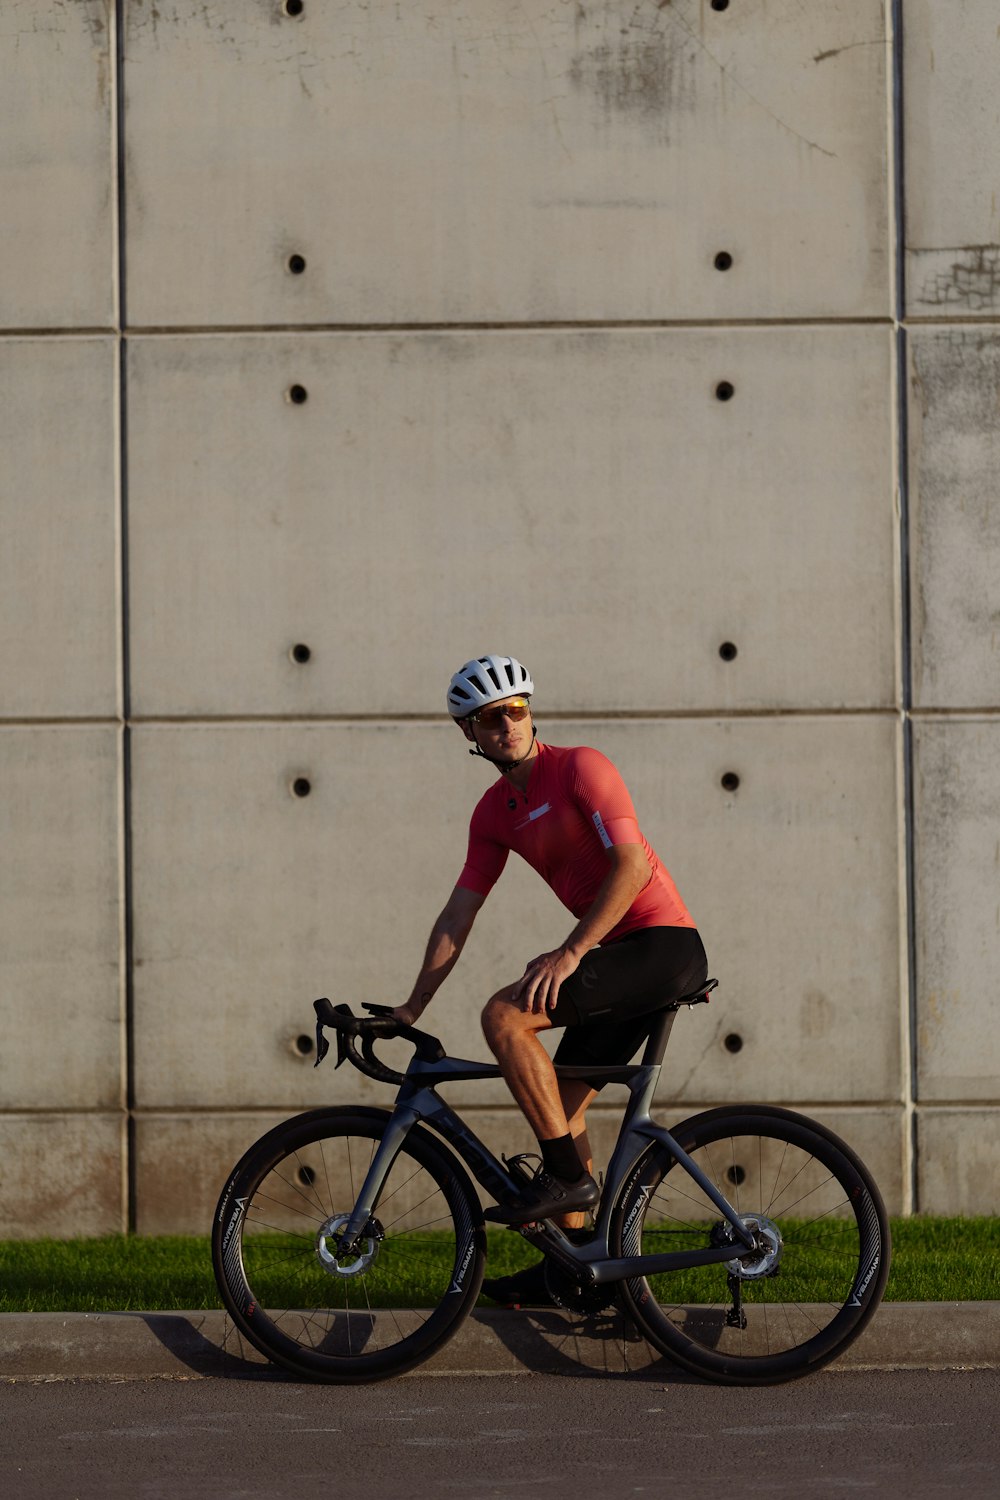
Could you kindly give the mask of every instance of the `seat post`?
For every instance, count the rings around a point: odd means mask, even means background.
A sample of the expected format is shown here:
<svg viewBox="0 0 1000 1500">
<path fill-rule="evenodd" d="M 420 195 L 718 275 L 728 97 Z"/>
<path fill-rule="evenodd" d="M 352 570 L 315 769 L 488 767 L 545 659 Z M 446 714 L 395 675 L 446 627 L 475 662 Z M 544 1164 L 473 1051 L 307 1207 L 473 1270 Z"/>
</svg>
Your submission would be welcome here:
<svg viewBox="0 0 1000 1500">
<path fill-rule="evenodd" d="M 657 1065 L 661 1063 L 669 1036 L 677 1013 L 676 1006 L 668 1006 L 660 1013 L 651 1029 L 642 1057 L 643 1066 Z"/>
</svg>

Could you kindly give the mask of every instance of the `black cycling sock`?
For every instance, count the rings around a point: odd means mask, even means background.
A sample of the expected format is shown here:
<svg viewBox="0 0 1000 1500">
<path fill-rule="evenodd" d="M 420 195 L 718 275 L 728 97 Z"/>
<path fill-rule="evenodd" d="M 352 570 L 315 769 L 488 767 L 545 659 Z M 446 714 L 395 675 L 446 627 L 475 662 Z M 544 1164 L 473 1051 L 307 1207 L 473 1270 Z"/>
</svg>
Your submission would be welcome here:
<svg viewBox="0 0 1000 1500">
<path fill-rule="evenodd" d="M 576 1183 L 584 1176 L 584 1170 L 571 1134 L 568 1133 L 560 1137 L 547 1140 L 538 1140 L 545 1169 L 562 1181 L 569 1183 Z"/>
</svg>

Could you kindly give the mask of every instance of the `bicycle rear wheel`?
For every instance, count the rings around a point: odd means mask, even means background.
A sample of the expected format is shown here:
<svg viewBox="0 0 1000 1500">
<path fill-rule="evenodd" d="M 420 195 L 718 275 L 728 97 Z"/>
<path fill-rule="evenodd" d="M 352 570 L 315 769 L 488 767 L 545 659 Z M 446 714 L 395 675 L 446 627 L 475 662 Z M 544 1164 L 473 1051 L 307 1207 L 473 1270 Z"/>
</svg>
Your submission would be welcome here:
<svg viewBox="0 0 1000 1500">
<path fill-rule="evenodd" d="M 255 1144 L 235 1168 L 221 1198 L 213 1225 L 213 1265 L 223 1300 L 238 1327 L 264 1355 L 301 1376 L 332 1382 L 377 1380 L 402 1372 L 427 1358 L 453 1334 L 478 1295 L 485 1259 L 485 1232 L 478 1198 L 462 1165 L 421 1126 L 411 1129 L 389 1172 L 368 1227 L 351 1253 L 339 1256 L 337 1236 L 347 1222 L 389 1118 L 387 1110 L 336 1108 L 309 1112 L 280 1125 Z"/>
<path fill-rule="evenodd" d="M 734 1260 L 622 1282 L 625 1307 L 649 1342 L 679 1365 L 714 1381 L 766 1385 L 800 1377 L 827 1364 L 863 1330 L 882 1298 L 890 1263 L 890 1233 L 880 1194 L 863 1163 L 839 1137 L 812 1120 L 779 1108 L 714 1109 L 687 1121 L 673 1132 L 677 1141 L 742 1218 L 756 1229 L 761 1247 L 756 1254 L 740 1256 L 734 1242 Z M 706 1194 L 664 1145 L 654 1145 L 639 1159 L 620 1196 L 611 1225 L 611 1241 L 621 1255 L 654 1254 L 729 1243 L 733 1231 Z"/>
</svg>

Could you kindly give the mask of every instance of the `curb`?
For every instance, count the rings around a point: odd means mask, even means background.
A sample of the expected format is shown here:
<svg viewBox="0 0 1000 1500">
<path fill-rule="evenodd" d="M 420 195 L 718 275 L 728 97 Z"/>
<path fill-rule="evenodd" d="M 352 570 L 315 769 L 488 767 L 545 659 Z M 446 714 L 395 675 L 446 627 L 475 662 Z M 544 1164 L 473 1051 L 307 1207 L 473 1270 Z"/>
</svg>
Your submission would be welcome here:
<svg viewBox="0 0 1000 1500">
<path fill-rule="evenodd" d="M 0 1314 L 0 1381 L 111 1378 L 259 1377 L 273 1374 L 273 1368 L 242 1338 L 224 1311 Z M 655 1355 L 615 1310 L 583 1321 L 550 1309 L 519 1312 L 498 1309 L 474 1311 L 446 1347 L 411 1373 L 445 1375 L 537 1373 L 586 1374 L 652 1373 L 662 1378 L 684 1378 L 673 1365 Z M 885 1303 L 857 1341 L 830 1367 L 834 1369 L 1000 1368 L 1000 1303 L 993 1302 Z"/>
</svg>

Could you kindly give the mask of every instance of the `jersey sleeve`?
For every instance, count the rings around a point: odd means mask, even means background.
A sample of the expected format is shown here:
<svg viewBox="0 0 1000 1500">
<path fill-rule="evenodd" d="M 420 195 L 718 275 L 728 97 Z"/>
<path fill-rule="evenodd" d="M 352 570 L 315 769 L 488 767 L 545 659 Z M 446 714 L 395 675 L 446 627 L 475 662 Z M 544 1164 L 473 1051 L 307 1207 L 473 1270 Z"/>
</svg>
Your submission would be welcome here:
<svg viewBox="0 0 1000 1500">
<path fill-rule="evenodd" d="M 481 802 L 475 809 L 470 825 L 466 862 L 457 882 L 458 886 L 484 896 L 488 894 L 504 869 L 509 850 L 491 835 L 489 813 Z"/>
<path fill-rule="evenodd" d="M 591 823 L 605 848 L 626 844 L 639 844 L 643 842 L 631 796 L 617 768 L 600 752 L 588 747 L 578 747 L 569 758 L 569 792 L 585 816 Z"/>
</svg>

